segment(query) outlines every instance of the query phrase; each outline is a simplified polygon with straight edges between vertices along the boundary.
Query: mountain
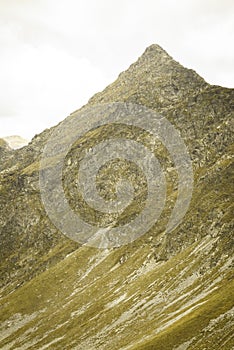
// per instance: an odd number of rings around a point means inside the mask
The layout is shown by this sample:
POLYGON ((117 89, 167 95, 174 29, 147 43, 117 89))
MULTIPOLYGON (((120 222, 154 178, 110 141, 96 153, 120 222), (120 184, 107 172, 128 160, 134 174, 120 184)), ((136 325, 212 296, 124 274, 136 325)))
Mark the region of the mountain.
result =
POLYGON ((12 135, 14 136, 7 136, 3 138, 8 144, 12 149, 16 149, 21 148, 27 145, 28 143, 28 141, 20 136, 16 135, 12 135))
MULTIPOLYGON (((0 349, 71 349, 104 350, 108 349, 137 350, 157 349, 162 350, 194 350, 215 349, 230 350, 234 348, 233 327, 234 300, 233 265, 233 135, 234 90, 217 86, 211 86, 192 70, 183 67, 175 61, 158 45, 152 45, 146 49, 142 56, 105 89, 91 98, 86 106, 68 116, 61 128, 49 154, 45 150, 58 127, 48 129, 33 138, 31 142, 22 149, 11 151, 3 141, 0 145, 1 159, 0 170, 1 290, 1 330, 0 349), (146 233, 123 245, 103 249, 74 241, 62 233, 53 224, 42 202, 39 179, 40 172, 49 174, 56 166, 59 155, 64 153, 70 134, 63 126, 73 122, 81 123, 90 110, 101 111, 108 106, 114 108, 122 103, 141 106, 141 111, 149 110, 166 119, 180 134, 192 161, 193 173, 193 189, 190 205, 184 219, 169 233, 166 229, 167 222, 179 195, 179 185, 178 170, 163 144, 153 139, 151 134, 142 129, 113 124, 107 126, 98 124, 74 143, 65 158, 63 171, 64 191, 73 210, 77 212, 88 222, 98 221, 100 227, 123 225, 129 217, 135 217, 146 203, 147 186, 144 175, 139 169, 133 176, 134 165, 129 161, 128 167, 115 162, 101 168, 98 185, 100 192, 106 200, 115 198, 113 184, 115 175, 123 175, 134 182, 136 190, 133 205, 127 206, 118 218, 112 215, 101 216, 89 208, 77 192, 76 181, 78 167, 88 150, 101 141, 118 137, 136 140, 150 147, 161 163, 165 163, 164 171, 167 182, 165 209, 158 220, 146 233), (46 153, 47 157, 45 163, 40 162, 46 153)), ((67 218, 61 214, 61 224, 67 218)))

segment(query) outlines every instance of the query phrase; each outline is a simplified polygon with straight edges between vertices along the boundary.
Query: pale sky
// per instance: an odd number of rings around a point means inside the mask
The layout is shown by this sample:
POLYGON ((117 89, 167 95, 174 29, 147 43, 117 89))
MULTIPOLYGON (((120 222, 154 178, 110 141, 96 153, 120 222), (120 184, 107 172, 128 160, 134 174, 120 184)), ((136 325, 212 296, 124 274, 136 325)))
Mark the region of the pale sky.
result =
POLYGON ((159 44, 175 59, 186 67, 194 69, 209 83, 234 88, 234 47, 233 43, 234 23, 234 0, 0 0, 0 81, 1 87, 0 110, 0 136, 17 135, 30 139, 36 134, 56 124, 72 112, 86 103, 91 96, 115 80, 120 72, 127 69, 144 51, 146 47, 154 43, 159 44))

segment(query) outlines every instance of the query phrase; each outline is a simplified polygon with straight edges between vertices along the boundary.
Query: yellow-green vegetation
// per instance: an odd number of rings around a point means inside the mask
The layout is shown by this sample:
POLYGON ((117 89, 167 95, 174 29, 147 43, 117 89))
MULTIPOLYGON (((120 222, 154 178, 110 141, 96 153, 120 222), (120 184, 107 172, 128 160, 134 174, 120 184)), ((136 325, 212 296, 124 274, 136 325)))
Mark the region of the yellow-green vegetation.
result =
MULTIPOLYGON (((80 248, 58 264, 26 284, 14 293, 14 299, 11 295, 3 298, 2 322, 11 318, 13 314, 19 315, 16 321, 12 320, 12 326, 16 325, 20 318, 25 319, 26 323, 15 332, 1 342, 1 346, 14 342, 15 348, 22 346, 26 341, 30 344, 31 349, 37 349, 51 342, 55 339, 59 339, 54 345, 50 345, 52 349, 68 348, 68 344, 73 344, 76 349, 88 348, 109 349, 119 349, 131 344, 133 349, 171 349, 175 346, 187 341, 194 337, 194 344, 203 338, 203 332, 208 331, 209 322, 226 313, 233 306, 234 288, 229 271, 221 281, 220 272, 224 267, 228 268, 228 261, 222 257, 216 266, 203 273, 198 270, 206 267, 209 255, 204 260, 204 251, 212 255, 213 243, 206 238, 195 243, 166 262, 157 263, 154 259, 149 244, 142 247, 131 247, 131 254, 126 255, 125 262, 121 259, 126 252, 124 247, 110 251, 100 251, 94 248, 80 248), (32 320, 27 321, 28 315, 34 315, 32 320), (38 339, 37 343, 33 346, 34 339, 38 339)), ((220 336, 220 341, 225 337, 230 336, 229 332, 225 332, 220 336)), ((205 344, 206 338, 201 343, 205 344)))

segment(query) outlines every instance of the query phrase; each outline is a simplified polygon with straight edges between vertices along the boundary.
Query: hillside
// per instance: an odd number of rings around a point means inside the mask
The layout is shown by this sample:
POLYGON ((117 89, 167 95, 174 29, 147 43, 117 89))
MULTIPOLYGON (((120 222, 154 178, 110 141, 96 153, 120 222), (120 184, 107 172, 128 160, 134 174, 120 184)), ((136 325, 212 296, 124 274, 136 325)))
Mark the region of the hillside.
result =
MULTIPOLYGON (((153 142, 149 133, 116 125, 104 126, 93 129, 75 142, 65 159, 65 165, 63 170, 65 191, 73 210, 80 213, 87 222, 97 222, 102 227, 123 225, 130 216, 135 217, 146 203, 146 190, 145 177, 139 171, 133 176, 134 165, 126 167, 120 162, 103 168, 98 183, 102 196, 107 199, 114 198, 113 175, 124 176, 136 183, 135 201, 117 217, 99 214, 90 209, 76 192, 76 177, 78 165, 85 152, 99 142, 117 135, 131 140, 133 131, 137 133, 137 140, 150 147, 164 165, 165 176, 168 183, 165 207, 158 221, 143 235, 124 245, 102 249, 81 244, 62 234, 50 220, 42 203, 39 182, 39 172, 44 148, 56 128, 48 129, 33 138, 27 146, 17 150, 10 150, 3 140, 0 145, 1 158, 0 169, 0 216, 1 250, 0 258, 1 274, 0 349, 14 349, 141 350, 153 349, 164 350, 230 350, 234 348, 233 323, 234 308, 233 257, 233 150, 234 90, 208 84, 192 70, 184 68, 157 45, 151 45, 140 58, 118 77, 116 81, 90 99, 87 105, 71 114, 65 121, 75 120, 79 123, 79 117, 98 105, 117 103, 137 104, 149 109, 167 119, 179 132, 187 148, 192 161, 194 183, 189 209, 180 224, 170 232, 166 232, 166 225, 178 195, 178 175, 168 152, 161 143, 153 142)), ((62 153, 68 134, 59 137, 53 151, 57 154, 62 153)), ((52 154, 48 157, 45 171, 56 166, 56 157, 52 154)))

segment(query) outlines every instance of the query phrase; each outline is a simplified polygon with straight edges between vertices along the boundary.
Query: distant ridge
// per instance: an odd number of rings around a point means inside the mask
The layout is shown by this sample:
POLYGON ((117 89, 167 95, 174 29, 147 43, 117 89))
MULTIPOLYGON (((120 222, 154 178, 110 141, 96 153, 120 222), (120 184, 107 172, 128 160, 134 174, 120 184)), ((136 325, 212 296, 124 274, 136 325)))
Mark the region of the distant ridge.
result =
POLYGON ((29 142, 29 141, 25 139, 20 136, 16 135, 11 135, 13 136, 7 136, 2 138, 8 143, 8 144, 10 148, 14 149, 18 149, 23 147, 27 145, 29 142))

